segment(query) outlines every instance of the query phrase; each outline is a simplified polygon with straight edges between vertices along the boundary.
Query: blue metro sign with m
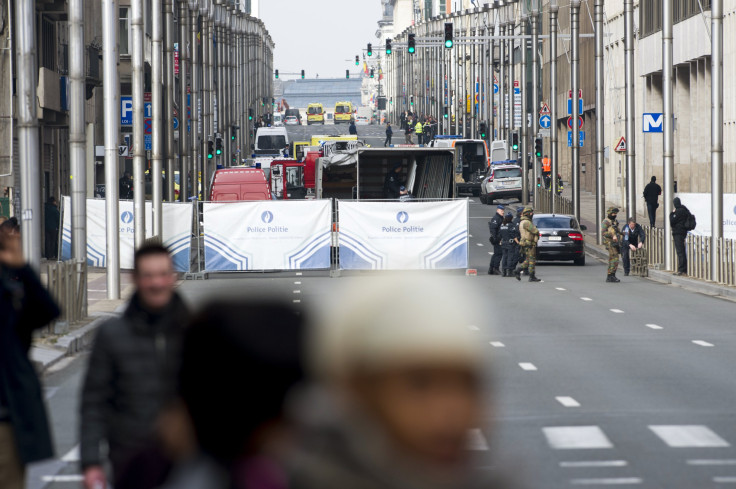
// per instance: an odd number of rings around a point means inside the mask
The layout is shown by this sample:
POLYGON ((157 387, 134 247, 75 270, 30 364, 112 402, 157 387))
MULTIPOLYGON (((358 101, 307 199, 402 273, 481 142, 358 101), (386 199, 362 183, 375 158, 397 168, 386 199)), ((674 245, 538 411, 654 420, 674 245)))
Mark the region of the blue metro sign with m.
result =
POLYGON ((643 123, 642 125, 644 133, 663 133, 663 122, 664 118, 662 113, 643 113, 643 123))

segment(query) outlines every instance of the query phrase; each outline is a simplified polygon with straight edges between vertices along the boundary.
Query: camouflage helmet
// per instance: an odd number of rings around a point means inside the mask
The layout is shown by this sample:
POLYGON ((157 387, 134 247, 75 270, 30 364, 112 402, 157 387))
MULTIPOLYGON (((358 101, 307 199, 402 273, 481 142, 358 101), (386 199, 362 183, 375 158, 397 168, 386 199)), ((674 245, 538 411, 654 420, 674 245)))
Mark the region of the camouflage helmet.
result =
POLYGON ((527 217, 532 217, 534 213, 534 211, 532 207, 525 207, 523 211, 522 212, 522 216, 527 217))
POLYGON ((612 206, 607 209, 607 215, 615 215, 619 213, 620 212, 619 208, 615 207, 616 206, 612 206))

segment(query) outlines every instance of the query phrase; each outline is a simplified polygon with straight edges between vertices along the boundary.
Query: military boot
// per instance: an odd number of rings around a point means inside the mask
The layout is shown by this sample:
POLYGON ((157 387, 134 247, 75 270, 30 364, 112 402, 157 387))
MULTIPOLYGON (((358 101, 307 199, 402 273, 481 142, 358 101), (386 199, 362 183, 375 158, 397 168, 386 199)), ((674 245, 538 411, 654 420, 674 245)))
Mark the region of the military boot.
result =
POLYGON ((536 273, 530 273, 529 278, 529 282, 541 282, 541 279, 538 279, 535 274, 536 273))
POLYGON ((515 278, 519 281, 521 280, 521 274, 522 270, 520 265, 517 265, 516 269, 514 271, 515 278))
POLYGON ((606 281, 608 283, 617 283, 621 281, 617 278, 616 278, 615 274, 608 274, 606 281))

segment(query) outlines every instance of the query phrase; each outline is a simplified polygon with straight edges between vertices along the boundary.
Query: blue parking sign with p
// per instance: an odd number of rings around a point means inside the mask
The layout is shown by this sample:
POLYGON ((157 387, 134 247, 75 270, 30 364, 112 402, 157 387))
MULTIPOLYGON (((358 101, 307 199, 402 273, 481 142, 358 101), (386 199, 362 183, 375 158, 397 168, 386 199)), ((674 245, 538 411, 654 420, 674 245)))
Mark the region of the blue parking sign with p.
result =
POLYGON ((121 125, 124 126, 132 126, 133 122, 133 105, 132 96, 121 96, 120 101, 121 125))

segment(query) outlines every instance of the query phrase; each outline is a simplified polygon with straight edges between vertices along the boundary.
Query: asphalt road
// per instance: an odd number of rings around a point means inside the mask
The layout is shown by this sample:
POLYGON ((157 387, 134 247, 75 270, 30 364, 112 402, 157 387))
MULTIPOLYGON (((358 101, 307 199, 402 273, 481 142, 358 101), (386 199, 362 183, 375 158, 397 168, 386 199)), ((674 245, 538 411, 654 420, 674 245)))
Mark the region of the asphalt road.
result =
MULTIPOLYGON (((486 347, 495 381, 486 426, 471 435, 471 448, 477 451, 481 470, 502 470, 535 489, 611 486, 697 489, 736 486, 736 337, 733 326, 736 304, 635 277, 622 277, 619 284, 605 283, 606 266, 589 256, 585 267, 564 263, 541 263, 538 267, 539 284, 485 275, 490 257, 487 222, 495 207, 482 205, 475 200, 470 204, 470 266, 480 271, 478 277, 465 277, 462 272, 444 274, 447 280, 470 280, 486 297, 487 322, 471 326, 486 347)), ((326 299, 347 280, 360 280, 364 273, 331 279, 325 271, 212 276, 208 281, 183 282, 179 292, 196 307, 214 298, 276 296, 291 301, 294 307, 307 310, 326 299)), ((75 462, 77 397, 85 355, 68 361, 44 379, 60 459, 33 468, 28 487, 78 488, 73 479, 79 472, 75 462)), ((382 143, 383 127, 359 127, 359 132, 382 143)), ((302 127, 295 131, 332 134, 333 126, 302 127)), ((458 305, 458 314, 475 304, 458 305)))

